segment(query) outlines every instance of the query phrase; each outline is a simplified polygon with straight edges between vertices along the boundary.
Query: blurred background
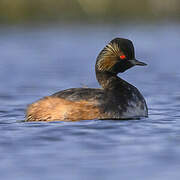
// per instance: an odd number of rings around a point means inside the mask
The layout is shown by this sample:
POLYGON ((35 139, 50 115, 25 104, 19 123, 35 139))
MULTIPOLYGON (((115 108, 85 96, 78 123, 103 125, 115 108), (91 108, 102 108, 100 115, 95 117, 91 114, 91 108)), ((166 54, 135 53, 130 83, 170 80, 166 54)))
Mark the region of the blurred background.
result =
POLYGON ((41 179, 46 180, 78 180, 82 179, 89 180, 96 179, 101 180, 115 180, 119 179, 128 180, 180 180, 180 156, 180 64, 180 0, 174 0, 41 0, 0 0, 0 121, 0 169, 1 179, 12 180, 37 180, 41 179), (49 123, 37 122, 25 123, 24 118, 27 105, 43 97, 64 89, 74 87, 99 87, 95 77, 94 66, 98 53, 107 43, 115 37, 123 37, 132 40, 135 46, 136 58, 148 64, 144 67, 134 67, 119 76, 136 86, 145 97, 149 110, 149 117, 140 120, 126 121, 118 121, 112 120, 102 121, 98 120, 73 122, 55 122, 49 123))
POLYGON ((72 0, 68 1, 64 0, 50 0, 52 1, 44 0, 30 0, 32 1, 24 0, 0 0, 0 23, 25 23, 36 22, 40 23, 45 22, 63 22, 67 23, 78 22, 83 22, 90 23, 97 22, 106 23, 110 22, 116 23, 121 20, 125 21, 128 20, 134 20, 138 19, 145 20, 157 20, 168 19, 179 20, 180 16, 180 0, 139 0, 135 1, 129 0, 99 0, 95 1, 87 0, 72 0))

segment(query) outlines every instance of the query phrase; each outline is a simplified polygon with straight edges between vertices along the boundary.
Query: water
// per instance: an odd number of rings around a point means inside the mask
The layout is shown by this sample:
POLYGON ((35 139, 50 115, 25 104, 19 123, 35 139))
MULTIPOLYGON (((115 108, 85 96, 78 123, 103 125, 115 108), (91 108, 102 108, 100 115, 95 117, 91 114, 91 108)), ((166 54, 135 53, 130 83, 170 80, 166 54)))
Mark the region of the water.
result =
POLYGON ((53 180, 60 179, 77 180, 82 179, 89 180, 94 179, 107 180, 111 179, 136 180, 167 180, 171 179, 176 180, 180 178, 179 170, 180 166, 180 76, 179 68, 180 64, 179 56, 180 42, 180 24, 170 23, 161 23, 152 25, 132 24, 97 26, 69 26, 65 25, 32 27, 28 26, 10 27, 1 26, 0 33, 0 98, 1 102, 0 107, 0 169, 1 179, 28 180, 36 179, 53 180), (137 59, 147 62, 148 66, 132 68, 120 76, 136 86, 143 93, 149 108, 149 117, 144 119, 131 121, 98 120, 73 122, 54 122, 48 123, 44 122, 28 123, 23 122, 25 109, 27 105, 40 98, 66 88, 87 86, 92 87, 98 87, 95 77, 94 69, 95 59, 98 53, 108 41, 117 36, 132 39, 135 46, 137 59))

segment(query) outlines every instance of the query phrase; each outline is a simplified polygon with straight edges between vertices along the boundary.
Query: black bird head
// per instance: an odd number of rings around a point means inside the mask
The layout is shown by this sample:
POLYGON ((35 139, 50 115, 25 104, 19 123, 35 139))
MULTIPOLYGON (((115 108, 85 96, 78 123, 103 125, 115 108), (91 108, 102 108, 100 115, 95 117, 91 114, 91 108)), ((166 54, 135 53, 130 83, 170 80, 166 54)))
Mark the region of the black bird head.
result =
POLYGON ((121 73, 132 67, 136 65, 143 66, 147 65, 146 64, 135 59, 134 47, 132 42, 130 40, 121 38, 115 38, 108 44, 106 46, 100 53, 97 58, 96 63, 96 71, 103 72, 108 72, 116 74, 121 73))

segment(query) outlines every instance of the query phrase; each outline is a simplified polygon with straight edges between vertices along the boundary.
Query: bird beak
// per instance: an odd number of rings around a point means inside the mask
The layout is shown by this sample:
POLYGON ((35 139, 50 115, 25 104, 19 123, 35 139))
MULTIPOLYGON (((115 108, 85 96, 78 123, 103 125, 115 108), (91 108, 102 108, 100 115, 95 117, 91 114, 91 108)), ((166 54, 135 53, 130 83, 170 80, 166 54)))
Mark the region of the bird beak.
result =
POLYGON ((147 64, 143 62, 141 62, 135 59, 133 59, 128 61, 132 62, 130 63, 133 65, 146 66, 147 64))

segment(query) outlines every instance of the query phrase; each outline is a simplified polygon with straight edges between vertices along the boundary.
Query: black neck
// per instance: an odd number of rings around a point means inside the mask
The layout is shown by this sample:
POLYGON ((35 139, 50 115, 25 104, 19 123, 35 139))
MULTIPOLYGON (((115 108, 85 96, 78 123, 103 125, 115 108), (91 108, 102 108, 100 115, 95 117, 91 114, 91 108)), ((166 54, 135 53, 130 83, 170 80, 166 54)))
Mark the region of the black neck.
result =
POLYGON ((117 76, 118 75, 110 72, 104 71, 106 72, 98 71, 96 68, 96 77, 99 83, 102 87, 104 89, 114 88, 118 86, 122 80, 123 81, 125 80, 123 80, 117 76))

